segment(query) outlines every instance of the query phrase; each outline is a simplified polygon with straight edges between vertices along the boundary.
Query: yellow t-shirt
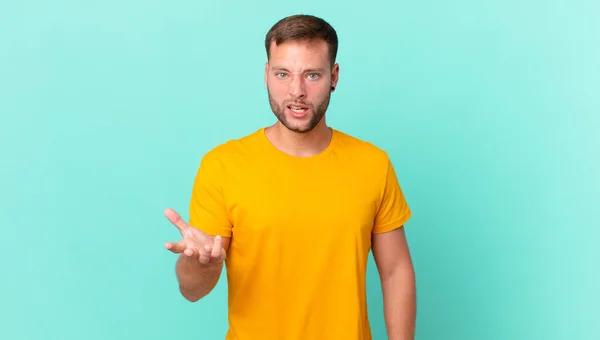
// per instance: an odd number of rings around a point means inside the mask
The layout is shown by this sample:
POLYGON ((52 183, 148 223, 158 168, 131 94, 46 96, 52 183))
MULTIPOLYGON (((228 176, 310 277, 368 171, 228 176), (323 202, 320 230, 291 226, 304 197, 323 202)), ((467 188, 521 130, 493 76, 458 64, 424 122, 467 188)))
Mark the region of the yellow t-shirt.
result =
POLYGON ((209 234, 232 237, 226 260, 228 288, 229 329, 226 340, 371 340, 366 301, 366 269, 372 233, 382 233, 402 226, 412 216, 387 153, 371 144, 334 129, 331 142, 326 150, 313 157, 295 157, 282 152, 271 145, 262 128, 237 140, 231 140, 216 147, 204 155, 194 182, 190 211, 190 224, 209 234))

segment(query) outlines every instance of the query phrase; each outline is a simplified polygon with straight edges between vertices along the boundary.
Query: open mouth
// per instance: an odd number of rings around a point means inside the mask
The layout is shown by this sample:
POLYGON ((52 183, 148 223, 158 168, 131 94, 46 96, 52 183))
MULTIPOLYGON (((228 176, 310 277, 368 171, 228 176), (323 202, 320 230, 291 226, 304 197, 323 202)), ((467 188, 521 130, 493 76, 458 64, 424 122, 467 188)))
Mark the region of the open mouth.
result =
POLYGON ((291 104, 287 106, 290 110, 295 111, 293 112, 301 113, 309 109, 308 108, 308 107, 301 105, 299 105, 291 104))
POLYGON ((288 104, 287 107, 293 115, 298 117, 306 115, 305 114, 309 109, 307 106, 300 104, 288 104))

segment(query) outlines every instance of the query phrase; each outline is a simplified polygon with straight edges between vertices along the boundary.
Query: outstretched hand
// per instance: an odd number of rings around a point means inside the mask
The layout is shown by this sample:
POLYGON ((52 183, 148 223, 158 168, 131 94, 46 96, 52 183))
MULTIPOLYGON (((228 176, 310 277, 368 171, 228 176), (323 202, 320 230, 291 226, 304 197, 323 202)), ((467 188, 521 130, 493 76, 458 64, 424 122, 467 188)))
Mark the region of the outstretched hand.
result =
POLYGON ((197 259, 201 263, 207 265, 219 265, 225 260, 226 252, 223 246, 223 241, 221 236, 217 236, 213 237, 186 223, 177 212, 169 208, 164 211, 166 218, 181 232, 182 240, 178 242, 166 242, 165 248, 176 254, 183 254, 193 259, 197 259))

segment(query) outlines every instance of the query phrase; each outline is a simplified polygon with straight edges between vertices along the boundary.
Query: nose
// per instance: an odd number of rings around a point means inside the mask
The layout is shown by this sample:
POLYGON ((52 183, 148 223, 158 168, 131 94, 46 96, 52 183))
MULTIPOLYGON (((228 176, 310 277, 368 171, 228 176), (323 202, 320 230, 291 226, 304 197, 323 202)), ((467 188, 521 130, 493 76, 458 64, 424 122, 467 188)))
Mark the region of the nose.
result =
POLYGON ((306 96, 305 85, 303 81, 302 77, 295 77, 291 80, 289 88, 289 94, 294 98, 303 98, 306 96))

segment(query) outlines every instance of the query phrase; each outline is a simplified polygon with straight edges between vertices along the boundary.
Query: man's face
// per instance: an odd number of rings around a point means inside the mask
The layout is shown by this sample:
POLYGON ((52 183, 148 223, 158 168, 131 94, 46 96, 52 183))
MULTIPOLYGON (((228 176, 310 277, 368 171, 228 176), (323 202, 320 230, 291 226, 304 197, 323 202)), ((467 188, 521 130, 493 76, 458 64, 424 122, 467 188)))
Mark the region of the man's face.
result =
POLYGON ((336 85, 339 68, 337 64, 332 67, 330 64, 327 43, 321 40, 315 41, 287 42, 278 46, 272 43, 270 50, 270 59, 265 68, 265 81, 267 85, 270 105, 272 110, 280 122, 288 129, 300 133, 309 132, 320 123, 328 107, 331 93, 331 87, 336 85))

